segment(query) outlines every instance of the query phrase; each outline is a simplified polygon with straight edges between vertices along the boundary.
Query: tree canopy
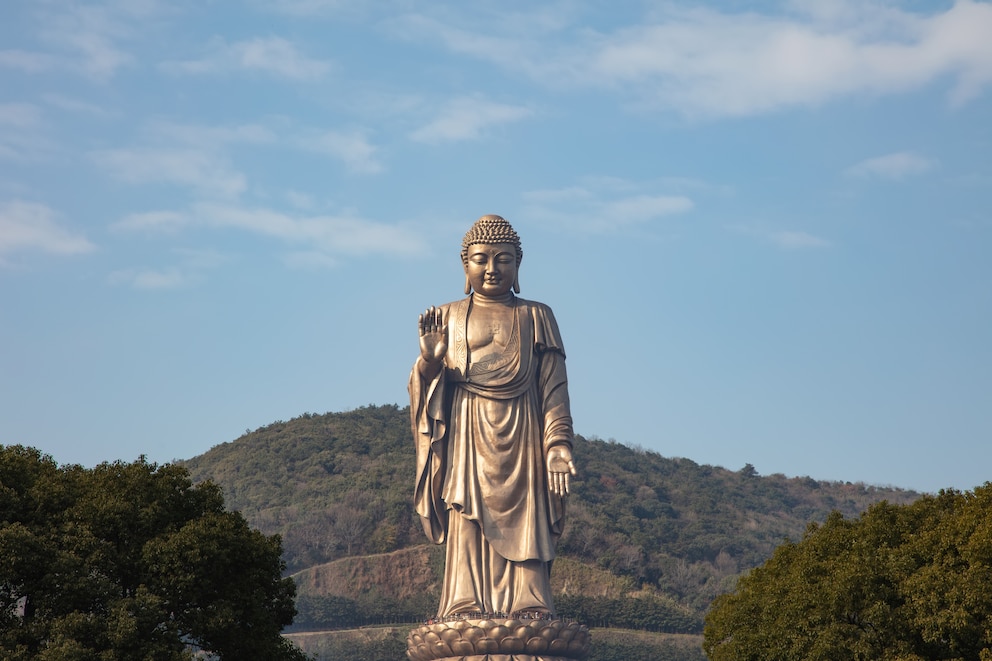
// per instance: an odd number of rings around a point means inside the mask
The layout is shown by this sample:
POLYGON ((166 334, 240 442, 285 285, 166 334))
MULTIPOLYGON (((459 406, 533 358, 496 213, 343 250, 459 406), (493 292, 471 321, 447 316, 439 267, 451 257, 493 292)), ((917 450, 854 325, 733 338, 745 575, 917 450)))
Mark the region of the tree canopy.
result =
POLYGON ((295 615, 293 580, 282 578, 281 539, 251 529, 240 514, 225 510, 220 489, 208 481, 194 486, 185 468, 172 464, 149 464, 143 458, 133 463, 104 463, 92 469, 58 465, 49 457, 22 446, 0 447, 0 650, 4 659, 71 659, 82 661, 127 658, 172 661, 191 659, 201 651, 221 659, 302 659, 307 658, 279 634, 295 615))
POLYGON ((704 633, 704 648, 711 661, 830 661, 837 659, 884 661, 918 661, 931 660, 992 661, 992 502, 992 482, 971 492, 943 491, 934 496, 926 496, 910 505, 876 504, 855 520, 834 513, 823 525, 811 525, 801 542, 782 544, 768 561, 740 579, 735 592, 717 598, 707 617, 704 633))

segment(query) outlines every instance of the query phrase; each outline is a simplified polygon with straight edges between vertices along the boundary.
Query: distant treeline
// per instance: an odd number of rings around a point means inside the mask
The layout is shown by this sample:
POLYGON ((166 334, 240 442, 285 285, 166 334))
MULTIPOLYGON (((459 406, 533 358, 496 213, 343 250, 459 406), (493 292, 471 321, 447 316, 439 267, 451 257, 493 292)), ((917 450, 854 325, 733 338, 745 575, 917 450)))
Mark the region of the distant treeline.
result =
POLYGON ((703 632, 703 620, 696 615, 687 612, 661 600, 649 597, 632 598, 626 597, 613 598, 575 595, 556 595, 555 606, 560 615, 586 624, 591 627, 618 628, 667 633, 687 633, 698 634, 703 632))
POLYGON ((425 595, 403 600, 373 593, 360 594, 357 598, 329 595, 301 595, 297 600, 297 615, 289 631, 345 629, 369 626, 418 623, 425 619, 425 614, 437 609, 436 597, 425 595))
MULTIPOLYGON (((424 595, 419 598, 403 600, 368 593, 355 598, 331 595, 301 595, 297 601, 298 614, 290 631, 345 629, 367 626, 413 623, 422 622, 425 613, 430 613, 436 606, 434 595, 424 595)), ((702 633, 703 625, 702 619, 661 600, 650 598, 614 598, 559 595, 556 599, 556 607, 560 615, 596 627, 619 628, 668 633, 702 633)))

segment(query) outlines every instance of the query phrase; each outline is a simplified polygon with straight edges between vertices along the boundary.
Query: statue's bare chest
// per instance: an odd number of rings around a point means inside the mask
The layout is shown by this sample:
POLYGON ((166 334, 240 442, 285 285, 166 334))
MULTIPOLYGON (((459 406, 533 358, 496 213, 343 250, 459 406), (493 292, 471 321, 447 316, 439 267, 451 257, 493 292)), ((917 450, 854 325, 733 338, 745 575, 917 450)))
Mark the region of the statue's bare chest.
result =
POLYGON ((474 305, 469 309, 465 327, 465 340, 473 362, 485 356, 487 360, 492 360, 509 349, 514 351, 517 344, 517 309, 515 305, 474 305))
POLYGON ((470 352, 477 353, 486 353, 487 349, 498 350, 506 347, 510 340, 513 324, 513 314, 511 308, 499 307, 483 307, 479 306, 472 309, 468 315, 466 331, 466 339, 470 352))

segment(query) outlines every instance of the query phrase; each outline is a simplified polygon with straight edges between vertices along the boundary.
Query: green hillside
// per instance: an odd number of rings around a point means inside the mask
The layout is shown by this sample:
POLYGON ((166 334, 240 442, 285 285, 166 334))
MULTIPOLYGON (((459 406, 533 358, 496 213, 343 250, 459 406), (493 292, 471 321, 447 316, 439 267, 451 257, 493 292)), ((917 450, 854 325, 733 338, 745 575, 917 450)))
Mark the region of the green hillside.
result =
MULTIPOLYGON (((576 438, 575 455, 581 472, 575 480, 566 531, 561 540, 554 574, 559 609, 595 625, 698 634, 704 613, 715 596, 732 589, 740 573, 762 563, 784 539, 800 539, 810 521, 823 522, 832 510, 854 517, 874 502, 908 503, 919 497, 915 492, 857 484, 759 474, 750 466, 733 471, 596 439, 576 438), (624 606, 634 596, 637 608, 624 606)), ((430 548, 412 508, 414 457, 407 409, 375 405, 344 413, 309 414, 260 428, 184 463, 195 481, 210 479, 222 487, 228 508, 237 510, 265 534, 282 534, 286 563, 300 586, 301 624, 346 626, 339 613, 352 617, 375 609, 398 622, 433 606, 441 563, 440 554, 430 548)))

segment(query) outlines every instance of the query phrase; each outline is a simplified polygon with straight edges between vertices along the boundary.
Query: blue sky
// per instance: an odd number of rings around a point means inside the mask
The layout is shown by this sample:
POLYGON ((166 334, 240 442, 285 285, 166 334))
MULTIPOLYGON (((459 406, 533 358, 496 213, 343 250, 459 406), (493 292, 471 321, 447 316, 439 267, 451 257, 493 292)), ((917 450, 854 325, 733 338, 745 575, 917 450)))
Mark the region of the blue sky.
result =
POLYGON ((975 487, 992 475, 992 2, 548 2, 273 1, 13 0, 0 9, 0 441, 33 445, 64 463, 189 458, 275 420, 372 404, 406 403, 406 379, 417 350, 416 317, 425 307, 461 297, 463 278, 458 253, 461 236, 479 215, 499 212, 523 236, 522 295, 552 305, 566 341, 575 431, 723 467, 928 490, 975 487))

